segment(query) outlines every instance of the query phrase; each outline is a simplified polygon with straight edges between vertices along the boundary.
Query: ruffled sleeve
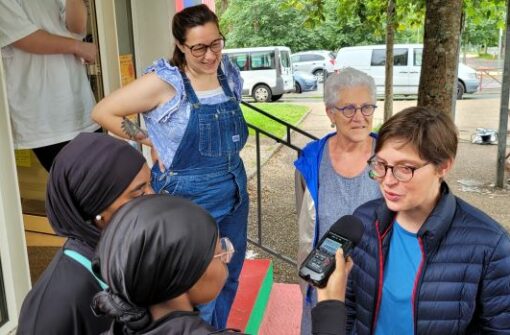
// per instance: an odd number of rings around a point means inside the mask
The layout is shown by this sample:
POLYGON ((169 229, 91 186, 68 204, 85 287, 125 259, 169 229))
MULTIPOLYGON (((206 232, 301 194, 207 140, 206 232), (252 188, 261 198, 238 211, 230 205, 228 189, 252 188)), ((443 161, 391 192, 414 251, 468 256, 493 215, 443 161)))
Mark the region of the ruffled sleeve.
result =
POLYGON ((229 85, 232 89, 235 96, 238 101, 241 101, 242 97, 243 80, 240 74, 239 68, 233 64, 227 55, 223 55, 222 62, 222 68, 227 78, 229 85))
POLYGON ((144 113, 145 116, 158 122, 166 122, 172 114, 178 110, 181 103, 184 98, 184 91, 185 93, 182 77, 177 67, 170 65, 168 61, 162 58, 156 61, 144 71, 144 74, 153 72, 162 80, 174 88, 176 95, 168 101, 152 110, 144 113))

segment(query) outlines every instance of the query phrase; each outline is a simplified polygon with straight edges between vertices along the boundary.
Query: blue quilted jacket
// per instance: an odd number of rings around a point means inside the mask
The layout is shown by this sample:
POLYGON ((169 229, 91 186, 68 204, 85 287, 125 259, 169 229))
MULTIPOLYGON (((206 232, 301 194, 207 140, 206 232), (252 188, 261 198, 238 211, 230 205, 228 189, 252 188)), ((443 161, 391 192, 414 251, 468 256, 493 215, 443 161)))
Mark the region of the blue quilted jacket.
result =
MULTIPOLYGON (((510 239, 508 233, 499 224, 482 212, 451 194, 444 182, 441 188, 441 199, 418 232, 418 238, 423 257, 415 279, 415 286, 412 298, 414 317, 415 334, 510 334, 510 239)), ((373 334, 381 297, 385 260, 388 253, 395 213, 387 208, 383 199, 376 199, 361 206, 353 213, 361 219, 366 229, 362 239, 352 255, 355 265, 350 275, 346 302, 348 310, 348 334, 373 334)))

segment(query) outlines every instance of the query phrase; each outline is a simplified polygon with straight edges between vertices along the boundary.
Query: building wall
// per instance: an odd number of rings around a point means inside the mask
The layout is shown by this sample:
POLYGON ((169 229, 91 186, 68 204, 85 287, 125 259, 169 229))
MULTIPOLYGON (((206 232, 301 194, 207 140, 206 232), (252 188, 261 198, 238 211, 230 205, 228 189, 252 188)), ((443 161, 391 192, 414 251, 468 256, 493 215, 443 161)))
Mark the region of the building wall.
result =
POLYGON ((215 12, 215 4, 214 0, 176 0, 176 8, 177 12, 178 12, 184 8, 185 8, 201 4, 206 4, 211 10, 215 12))

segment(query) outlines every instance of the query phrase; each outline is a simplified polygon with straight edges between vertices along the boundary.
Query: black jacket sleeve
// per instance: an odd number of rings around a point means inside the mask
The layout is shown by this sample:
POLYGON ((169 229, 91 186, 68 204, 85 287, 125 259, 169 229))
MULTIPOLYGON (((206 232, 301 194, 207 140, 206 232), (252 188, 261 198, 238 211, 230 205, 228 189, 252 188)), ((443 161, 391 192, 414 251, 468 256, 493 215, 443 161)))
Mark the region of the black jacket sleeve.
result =
POLYGON ((346 311, 345 304, 337 300, 327 300, 318 303, 311 311, 312 319, 312 335, 346 335, 346 311))

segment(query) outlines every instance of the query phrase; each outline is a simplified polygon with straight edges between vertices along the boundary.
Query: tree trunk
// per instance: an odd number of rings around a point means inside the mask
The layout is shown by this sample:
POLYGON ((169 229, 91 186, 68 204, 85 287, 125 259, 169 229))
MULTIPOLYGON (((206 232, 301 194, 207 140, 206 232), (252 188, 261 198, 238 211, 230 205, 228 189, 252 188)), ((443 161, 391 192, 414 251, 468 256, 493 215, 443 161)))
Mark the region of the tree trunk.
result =
POLYGON ((418 106, 429 106, 438 109, 447 114, 453 115, 454 92, 456 92, 457 80, 457 68, 461 26, 462 10, 462 0, 426 0, 426 7, 424 41, 423 59, 419 86, 418 101, 418 106))
POLYGON ((505 39, 504 41, 505 45, 503 76, 501 92, 500 109, 500 118, 498 134, 498 146, 497 169, 496 187, 503 188, 505 183, 504 181, 507 137, 509 132, 508 130, 509 110, 510 88, 510 0, 507 4, 506 20, 505 39))
POLYGON ((386 51, 385 74, 385 91, 384 114, 384 121, 388 120, 392 116, 393 112, 393 73, 394 55, 393 51, 394 43, 394 26, 396 10, 394 0, 388 0, 387 9, 386 36, 386 51))

